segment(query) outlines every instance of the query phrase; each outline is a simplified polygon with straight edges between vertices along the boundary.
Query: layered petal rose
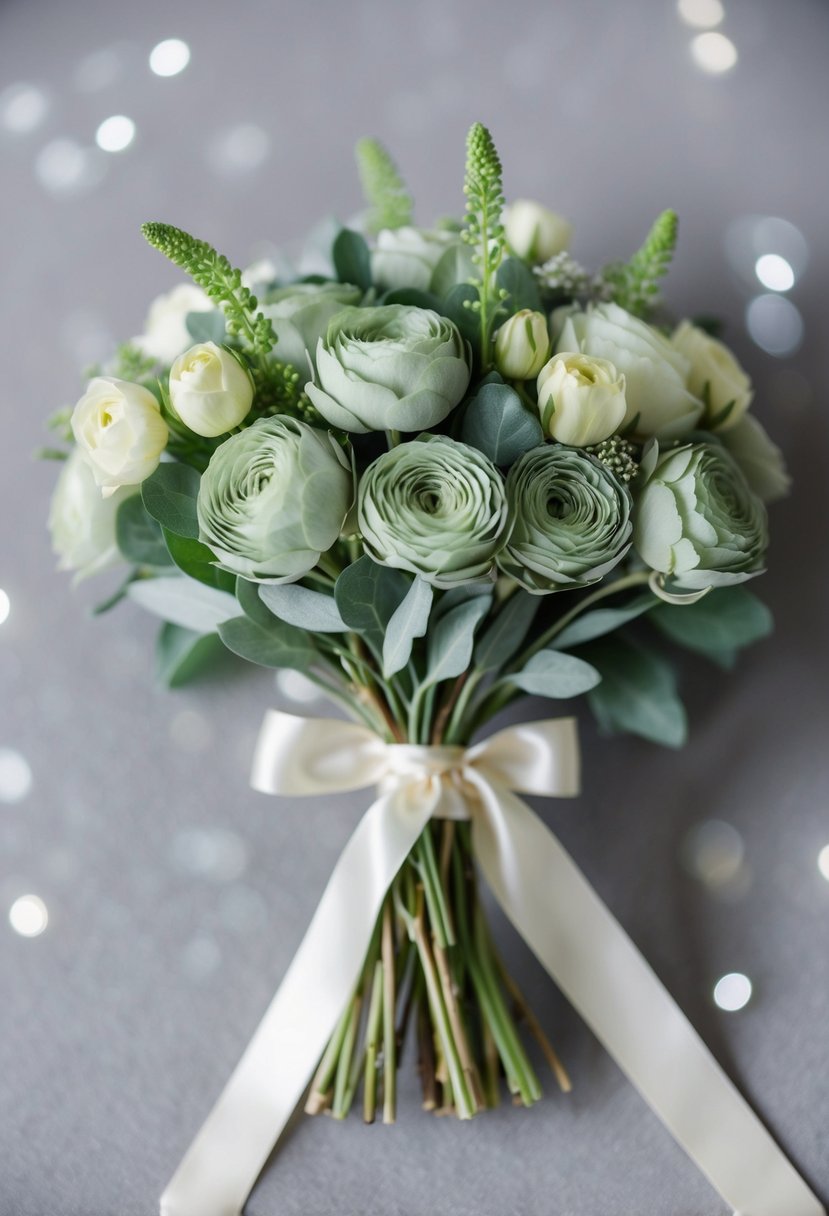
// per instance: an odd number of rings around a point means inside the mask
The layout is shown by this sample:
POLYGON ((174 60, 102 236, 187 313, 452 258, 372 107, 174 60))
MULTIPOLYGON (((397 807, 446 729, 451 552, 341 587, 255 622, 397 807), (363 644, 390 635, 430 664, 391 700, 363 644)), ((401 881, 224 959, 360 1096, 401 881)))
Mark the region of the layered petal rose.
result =
POLYGON ((217 447, 202 477, 197 502, 200 540, 209 547, 223 567, 254 581, 282 583, 296 581, 313 568, 338 537, 353 498, 353 475, 345 454, 330 434, 285 415, 258 420, 217 447))
POLYGON ((489 577, 494 570, 494 557, 506 539, 507 505, 503 479, 491 461, 478 450, 440 435, 402 444, 381 455, 364 473, 358 491, 358 521, 366 551, 378 563, 416 573, 436 587, 450 587, 489 577))
POLYGON ((509 541, 498 559, 498 566, 531 593, 541 594, 588 585, 601 579, 625 556, 630 547, 632 528, 632 500, 629 490, 599 461, 577 449, 556 445, 546 445, 529 450, 511 469, 506 482, 512 530, 509 541))
POLYGON ((651 568, 671 577, 679 588, 697 590, 743 582, 763 571, 768 539, 766 511, 760 499, 752 491, 743 473, 722 443, 693 443, 669 450, 653 458, 651 453, 643 463, 643 484, 637 495, 634 542, 638 554, 651 568))
POLYGON ((434 311, 403 305, 393 305, 370 308, 348 308, 335 315, 317 349, 318 383, 309 383, 305 389, 315 408, 331 425, 352 432, 391 430, 407 432, 425 430, 440 423, 463 397, 470 377, 464 342, 454 324, 434 311))
POLYGON ((168 438, 168 428, 161 415, 158 401, 150 391, 143 386, 111 377, 97 377, 91 381, 84 395, 75 406, 71 420, 73 434, 91 466, 95 481, 105 496, 111 496, 121 485, 139 485, 156 469, 168 438))
POLYGON ((96 574, 122 562, 116 541, 116 519, 118 508, 124 499, 136 493, 134 487, 123 487, 105 499, 96 483, 90 463, 79 448, 74 448, 63 466, 52 496, 48 522, 53 550, 58 558, 58 569, 76 571, 76 581, 96 574))

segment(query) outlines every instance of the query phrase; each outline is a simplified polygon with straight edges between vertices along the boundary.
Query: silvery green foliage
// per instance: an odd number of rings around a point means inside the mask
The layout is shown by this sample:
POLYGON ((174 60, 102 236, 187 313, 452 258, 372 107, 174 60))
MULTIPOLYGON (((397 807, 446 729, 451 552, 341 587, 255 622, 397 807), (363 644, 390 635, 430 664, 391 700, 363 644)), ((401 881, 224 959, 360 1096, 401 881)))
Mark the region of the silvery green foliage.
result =
POLYGON ((463 397, 470 377, 463 340, 453 323, 432 310, 403 305, 345 309, 334 317, 317 348, 318 383, 308 384, 305 390, 319 412, 330 424, 350 432, 393 430, 407 432, 426 430, 442 422, 463 397))
POLYGON ((667 451, 648 461, 644 482, 638 494, 634 541, 639 556, 653 569, 669 576, 679 590, 697 590, 740 583, 762 572, 768 543, 767 513, 760 499, 755 495, 734 459, 718 442, 688 444, 667 451))
POLYGON ((272 353, 278 359, 295 367, 307 376, 310 360, 312 365, 319 340, 323 337, 332 318, 345 307, 356 305, 362 296, 360 288, 346 284, 332 283, 296 283, 269 293, 262 310, 270 320, 277 339, 272 353))
POLYGON ((342 449, 329 434, 285 415, 260 420, 217 447, 201 480, 197 503, 200 538, 225 568, 255 581, 292 582, 304 576, 336 541, 353 497, 353 475, 342 449))
POLYGON ((447 588, 492 575, 495 557, 507 535, 507 504, 503 479, 491 461, 476 449, 442 436, 432 436, 425 440, 401 444, 380 456, 367 469, 360 482, 358 504, 359 526, 367 552, 377 562, 417 574, 434 586, 447 588))
POLYGON ((529 591, 538 594, 586 586, 601 579, 620 562, 630 548, 632 503, 630 491, 603 465, 580 450, 559 445, 544 445, 527 452, 511 469, 506 482, 512 528, 510 539, 498 559, 499 568, 529 591))

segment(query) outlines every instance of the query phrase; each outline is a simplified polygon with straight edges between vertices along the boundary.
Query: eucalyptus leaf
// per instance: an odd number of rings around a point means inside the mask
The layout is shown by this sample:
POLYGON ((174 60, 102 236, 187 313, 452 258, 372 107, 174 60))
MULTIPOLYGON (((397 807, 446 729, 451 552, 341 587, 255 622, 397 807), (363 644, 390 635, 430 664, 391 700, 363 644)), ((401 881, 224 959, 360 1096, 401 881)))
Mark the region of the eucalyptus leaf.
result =
POLYGON ((225 343, 227 339, 224 313, 218 310, 192 311, 186 315, 186 325, 188 332, 195 343, 213 342, 218 345, 225 343))
POLYGON ((485 596, 489 605, 491 603, 493 592, 493 584, 489 581, 478 581, 451 588, 442 592, 436 600, 432 613, 432 620, 434 624, 459 604, 467 602, 468 600, 485 596))
POLYGON ((467 406, 464 414, 461 437, 464 442, 480 450, 497 465, 504 467, 511 465, 524 453, 541 445, 545 438, 539 418, 525 406, 514 389, 504 384, 490 383, 483 385, 467 406))
POLYGON ((116 541, 119 551, 126 560, 140 566, 162 567, 171 565, 171 559, 166 547, 160 526, 149 514, 145 508, 140 494, 136 493, 120 503, 116 517, 116 541))
POLYGON ((508 293, 508 299, 504 302, 511 314, 523 309, 540 311, 542 307, 538 281, 524 261, 515 257, 507 257, 499 267, 496 278, 497 286, 508 293))
POLYGON ((246 616, 264 628, 270 628, 274 623, 274 616, 259 596, 259 589, 261 584, 247 580, 240 576, 236 580, 235 592, 239 605, 246 616))
POLYGON ((199 533, 196 504, 200 481, 199 473, 189 465, 176 462, 162 462, 152 475, 142 483, 141 494, 146 511, 165 528, 179 536, 198 539, 199 533))
POLYGON ((370 255, 368 246, 364 238, 359 233, 344 227, 337 235, 332 245, 332 256, 338 280, 343 283, 353 284, 365 291, 372 286, 370 255))
POLYGON ((544 649, 535 654, 521 671, 507 674, 501 682, 511 684, 532 695, 558 699, 565 699, 581 695, 596 687, 602 678, 599 672, 589 663, 580 658, 551 649, 544 649))
POLYGON ((475 648, 475 667, 483 671, 498 670, 511 659, 520 648, 531 626, 540 604, 540 597, 530 595, 519 589, 513 593, 481 636, 475 648))
POLYGON ((307 634, 301 630, 272 618, 267 628, 246 616, 237 616, 220 624, 218 630, 219 636, 226 647, 241 658, 261 666, 276 668, 289 668, 306 673, 310 670, 318 656, 307 634))
POLYGON ((601 728, 608 732, 629 732, 666 746, 679 747, 686 741, 687 723, 684 707, 677 694, 673 669, 665 660, 651 652, 616 638, 593 642, 582 651, 583 656, 601 673, 601 683, 587 694, 590 706, 601 728))
POLYGON ((384 677, 388 679, 406 666, 410 658, 414 640, 425 635, 433 599, 433 588, 421 578, 415 578, 403 600, 390 618, 385 635, 382 652, 384 677))
POLYGON ((235 576, 217 565, 215 556, 209 548, 196 539, 180 536, 166 528, 162 530, 168 553, 177 567, 190 577, 209 586, 232 593, 235 589, 235 576))
POLYGON ((139 580, 130 584, 127 591, 128 596, 142 607, 165 620, 196 632, 205 633, 213 632, 220 624, 238 614, 238 606, 235 596, 186 577, 178 576, 164 577, 139 580))
POLYGON ((348 627, 342 618, 333 597, 295 584, 262 584, 259 590, 259 596, 269 610, 283 622, 317 633, 329 633, 346 632, 348 627))
POLYGON ((469 668, 473 651, 475 630, 489 609, 490 599, 478 596, 461 603, 441 618, 434 626, 428 638, 427 671, 422 687, 428 687, 441 681, 459 676, 469 668))
POLYGON ((223 653, 222 643, 216 633, 200 633, 169 623, 164 623, 159 632, 156 647, 156 670, 159 681, 167 688, 179 688, 203 672, 211 663, 223 653))
POLYGON ((380 565, 364 555, 344 570, 340 575, 335 586, 335 600, 341 616, 348 627, 364 636, 378 648, 382 645, 388 623, 409 589, 409 581, 402 572, 380 565))
POLYGON ((476 357, 480 358, 480 322, 477 312, 465 305, 479 302, 479 294, 475 287, 467 283, 461 283, 451 289, 445 297, 442 306, 442 314, 454 322, 461 334, 471 345, 476 357))
POLYGON ((660 631, 678 645, 705 656, 725 667, 732 667, 736 651, 770 635, 773 629, 773 618, 769 609, 753 594, 741 586, 716 588, 696 603, 679 606, 661 604, 652 614, 650 618, 660 631))
POLYGON ((466 243, 457 243, 447 248, 434 267, 429 285, 430 291, 440 298, 445 298, 455 286, 468 283, 475 273, 475 266, 472 260, 473 251, 466 243))
POLYGON ((378 300, 378 304, 385 305, 397 304, 416 307, 441 312, 441 302, 438 297, 430 292, 410 287, 404 287, 391 289, 383 294, 378 300))
POLYGON ((599 608, 578 617, 562 630, 557 636, 553 644, 556 649, 565 650, 577 646, 614 631, 646 612, 653 610, 658 604, 657 598, 649 592, 634 598, 626 604, 611 608, 599 608))

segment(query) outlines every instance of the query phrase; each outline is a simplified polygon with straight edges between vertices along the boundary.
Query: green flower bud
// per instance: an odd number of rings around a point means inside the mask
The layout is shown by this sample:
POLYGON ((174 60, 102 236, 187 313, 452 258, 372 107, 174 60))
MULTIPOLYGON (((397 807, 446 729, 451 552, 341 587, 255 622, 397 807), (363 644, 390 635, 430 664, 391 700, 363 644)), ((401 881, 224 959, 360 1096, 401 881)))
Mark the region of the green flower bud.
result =
POLYGON ((639 555, 653 569, 671 577, 679 588, 695 590, 739 583, 762 572, 768 540, 766 511, 760 499, 754 494, 736 462, 720 442, 689 444, 656 455, 647 452, 643 464, 643 487, 638 495, 633 542, 639 555))
POLYGON ((376 562, 415 573, 437 587, 450 587, 491 576, 493 560, 506 538, 507 508, 503 479, 491 461, 476 449, 442 436, 432 437, 402 444, 381 455, 366 471, 359 485, 358 500, 359 526, 367 552, 376 562))
POLYGON ((406 432, 426 430, 442 421, 464 396, 470 374, 464 341, 454 324, 434 311, 403 305, 392 305, 369 308, 348 308, 335 315, 317 349, 318 383, 307 384, 306 392, 319 413, 334 426, 352 432, 391 430, 406 432))
POLYGON ((499 567, 518 581, 530 593, 541 594, 584 586, 602 579, 630 549, 632 500, 629 490, 601 463, 579 450, 558 445, 546 445, 527 451, 511 469, 506 484, 513 533, 498 560, 499 567))
POLYGON ((545 364, 550 350, 550 340, 545 315, 528 309, 523 309, 512 316, 497 330, 495 341, 495 361, 497 369, 505 379, 522 380, 534 378, 545 364))
POLYGON ((353 498, 353 475, 345 454, 330 434, 287 416, 276 416, 259 420, 239 434, 230 437, 216 449, 201 480, 197 505, 201 541, 209 547, 224 567, 253 581, 281 583, 294 581, 304 576, 336 541, 353 498))
POLYGON ((362 294, 359 288, 347 284, 329 283, 318 284, 298 283, 268 293, 267 302, 261 309, 271 320, 277 340, 272 352, 273 356, 294 366, 307 376, 310 359, 313 364, 318 342, 324 335, 333 316, 347 306, 356 305, 362 294))

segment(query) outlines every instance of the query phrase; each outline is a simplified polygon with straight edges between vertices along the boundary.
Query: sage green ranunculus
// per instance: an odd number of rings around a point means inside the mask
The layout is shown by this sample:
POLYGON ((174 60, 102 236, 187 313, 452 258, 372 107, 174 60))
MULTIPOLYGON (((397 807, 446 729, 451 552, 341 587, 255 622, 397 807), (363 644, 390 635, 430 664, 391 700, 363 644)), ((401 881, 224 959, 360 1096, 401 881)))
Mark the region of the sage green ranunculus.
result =
POLYGON ((632 528, 632 499, 629 491, 605 465, 580 450, 559 445, 545 445, 527 451, 512 468, 506 481, 512 527, 511 538, 497 561, 502 571, 516 579, 529 593, 542 594, 585 586, 601 579, 623 558, 630 548, 632 528))
POLYGON ((197 502, 200 540, 211 549, 223 567, 254 581, 281 583, 296 581, 313 568, 338 537, 353 498, 353 474, 343 451, 330 434, 285 415, 258 420, 217 447, 202 477, 197 502))
POLYGON ((335 427, 354 432, 393 430, 407 432, 426 430, 442 421, 464 395, 470 376, 464 341, 454 324, 434 311, 405 305, 392 305, 369 308, 348 308, 335 315, 316 351, 318 382, 306 385, 306 392, 321 415, 335 427))
POLYGON ((345 307, 357 304, 362 294, 358 287, 336 283, 296 283, 268 293, 267 303, 262 305, 262 310, 271 320, 278 341, 272 352, 275 357, 294 366, 307 376, 309 366, 308 360, 314 361, 318 342, 325 334, 332 317, 345 307))
POLYGON ((358 492, 359 526, 367 553, 378 563, 415 573, 436 587, 450 587, 485 578, 493 573, 495 555, 505 542, 507 526, 507 504, 503 478, 491 461, 477 449, 440 435, 404 443, 383 454, 368 467, 360 482, 358 492))
POLYGON ((647 453, 642 465, 643 485, 637 496, 633 545, 644 561, 655 570, 671 577, 678 587, 695 590, 740 583, 762 572, 768 539, 766 510, 729 452, 719 442, 687 444, 655 456, 647 453))

